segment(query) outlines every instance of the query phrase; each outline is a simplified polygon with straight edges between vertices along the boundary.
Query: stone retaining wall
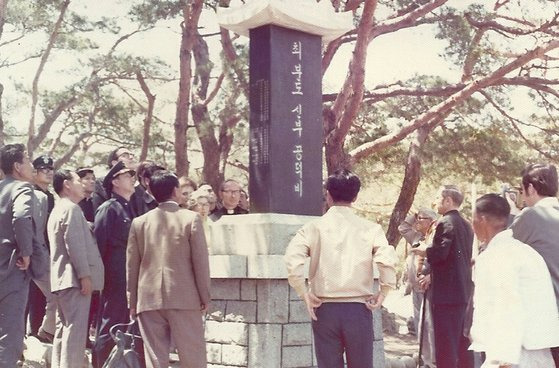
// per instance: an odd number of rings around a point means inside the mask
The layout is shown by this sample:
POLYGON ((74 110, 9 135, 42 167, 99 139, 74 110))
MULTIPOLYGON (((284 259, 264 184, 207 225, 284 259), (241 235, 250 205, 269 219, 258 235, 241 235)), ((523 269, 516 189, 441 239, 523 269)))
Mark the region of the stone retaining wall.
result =
MULTIPOLYGON (((306 216, 271 214, 226 216, 211 225, 210 269, 212 280, 212 303, 206 322, 206 337, 209 368, 236 367, 259 368, 307 368, 316 367, 310 319, 306 311, 305 304, 288 284, 283 255, 288 242, 302 225, 314 217, 306 216)), ((374 367, 384 368, 384 351, 382 337, 382 318, 379 310, 373 313, 374 337, 374 367)))
POLYGON ((270 279, 212 279, 212 292, 213 298, 212 307, 206 322, 206 336, 209 367, 264 367, 268 368, 311 367, 316 366, 312 349, 312 338, 311 327, 304 303, 289 287, 286 280, 270 279))

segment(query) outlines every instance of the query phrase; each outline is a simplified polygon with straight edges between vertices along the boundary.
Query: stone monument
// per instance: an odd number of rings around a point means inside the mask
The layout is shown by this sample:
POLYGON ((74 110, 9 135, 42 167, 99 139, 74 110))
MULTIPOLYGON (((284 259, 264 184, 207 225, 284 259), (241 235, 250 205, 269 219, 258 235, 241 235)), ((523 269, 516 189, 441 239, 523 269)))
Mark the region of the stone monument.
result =
POLYGON ((306 215, 322 215, 322 149, 323 145, 321 49, 322 43, 337 38, 352 28, 351 14, 335 13, 330 3, 326 1, 320 3, 310 0, 252 0, 241 6, 219 9, 218 16, 221 26, 237 33, 250 37, 250 163, 249 188, 252 213, 276 213, 306 215))
MULTIPOLYGON (((303 302, 289 286, 283 256, 286 246, 297 230, 308 221, 322 214, 322 184, 321 51, 322 44, 343 34, 352 28, 352 15, 335 13, 327 0, 317 4, 314 0, 250 0, 243 4, 217 10, 220 25, 242 35, 250 36, 250 179, 251 215, 225 216, 211 224, 210 268, 212 279, 212 308, 205 326, 209 368, 237 367, 266 368, 316 367, 310 319, 303 302)), ((374 313, 375 367, 384 367, 384 356, 380 313, 374 313)))

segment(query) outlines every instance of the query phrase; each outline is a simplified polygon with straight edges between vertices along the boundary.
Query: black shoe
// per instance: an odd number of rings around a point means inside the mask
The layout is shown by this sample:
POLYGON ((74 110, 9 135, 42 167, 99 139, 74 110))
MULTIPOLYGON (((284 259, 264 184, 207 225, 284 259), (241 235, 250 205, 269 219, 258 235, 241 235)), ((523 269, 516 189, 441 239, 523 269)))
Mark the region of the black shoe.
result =
POLYGON ((37 339, 43 343, 47 343, 51 344, 53 343, 54 335, 49 333, 45 331, 41 328, 36 335, 37 339))

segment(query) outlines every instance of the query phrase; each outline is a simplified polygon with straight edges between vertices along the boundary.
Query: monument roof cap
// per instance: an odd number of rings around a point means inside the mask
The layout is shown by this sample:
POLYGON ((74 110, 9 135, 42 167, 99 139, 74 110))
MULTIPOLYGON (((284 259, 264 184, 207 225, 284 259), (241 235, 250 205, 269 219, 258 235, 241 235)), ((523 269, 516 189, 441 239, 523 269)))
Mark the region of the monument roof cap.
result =
POLYGON ((354 28, 351 12, 335 12, 330 2, 324 1, 317 3, 311 0, 253 0, 239 6, 219 7, 217 12, 218 22, 222 27, 244 36, 249 36, 249 30, 265 25, 271 24, 312 34, 322 36, 323 44, 339 37, 350 30, 354 28))

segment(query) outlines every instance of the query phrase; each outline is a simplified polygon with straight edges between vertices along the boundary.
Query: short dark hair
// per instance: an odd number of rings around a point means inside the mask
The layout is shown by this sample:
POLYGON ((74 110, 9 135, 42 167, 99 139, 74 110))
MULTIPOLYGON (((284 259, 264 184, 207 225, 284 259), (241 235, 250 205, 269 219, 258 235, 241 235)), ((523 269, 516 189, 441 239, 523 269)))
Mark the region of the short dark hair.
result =
POLYGON ((179 187, 179 182, 177 177, 174 173, 165 170, 161 170, 154 173, 150 180, 150 189, 155 199, 160 203, 168 200, 172 197, 174 189, 179 187))
POLYGON ((522 184, 525 191, 531 183, 539 196, 553 197, 557 195, 558 189, 558 174, 555 166, 551 164, 544 164, 539 163, 528 165, 522 172, 522 184))
POLYGON ((22 163, 25 155, 26 150, 24 144, 10 144, 3 146, 0 150, 0 167, 5 175, 11 175, 13 172, 15 162, 22 163))
POLYGON ((112 168, 113 166, 112 162, 114 161, 118 161, 118 157, 117 153, 119 149, 126 148, 121 146, 119 147, 118 147, 109 153, 107 160, 107 164, 109 168, 112 168))
POLYGON ((475 207, 476 214, 488 216, 494 219, 503 221, 507 225, 511 209, 507 200, 503 197, 497 194, 493 193, 489 193, 482 196, 476 200, 475 207))
POLYGON ((141 178, 147 179, 151 179, 152 175, 156 172, 161 170, 165 170, 165 168, 159 165, 152 161, 142 161, 138 166, 136 170, 136 176, 140 183, 142 183, 141 178))
POLYGON ((456 185, 443 185, 442 188, 442 197, 444 198, 448 197, 452 199, 453 203, 457 206, 461 205, 464 199, 464 196, 460 190, 456 185))
POLYGON ((142 177, 146 179, 151 179, 152 177, 156 172, 165 170, 165 168, 155 163, 151 163, 145 167, 142 177))
POLYGON ((357 175, 346 169, 338 169, 326 179, 326 189, 330 194, 334 202, 353 202, 360 190, 361 182, 357 175))
POLYGON ((70 170, 64 169, 60 169, 55 172, 53 176, 53 183, 52 183, 54 191, 60 196, 60 195, 63 190, 63 185, 65 180, 69 180, 70 182, 73 178, 72 177, 72 173, 70 170))

